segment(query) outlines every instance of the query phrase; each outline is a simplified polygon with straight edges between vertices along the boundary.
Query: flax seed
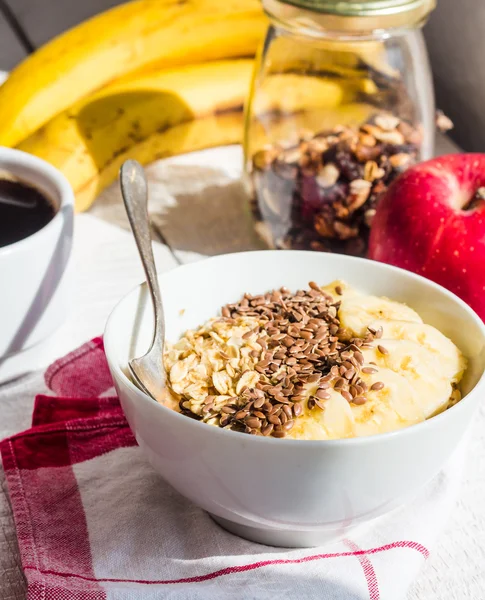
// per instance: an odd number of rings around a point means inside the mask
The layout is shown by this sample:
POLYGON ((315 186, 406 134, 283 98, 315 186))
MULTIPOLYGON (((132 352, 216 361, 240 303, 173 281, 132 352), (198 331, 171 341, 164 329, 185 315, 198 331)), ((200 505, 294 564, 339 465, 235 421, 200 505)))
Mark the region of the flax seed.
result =
POLYGON ((354 368, 350 368, 345 372, 344 376, 347 380, 351 380, 354 377, 355 373, 356 373, 354 368))
POLYGON ((259 397, 255 400, 253 405, 255 409, 259 409, 259 408, 263 407, 265 401, 264 399, 264 395, 263 397, 259 397))
POLYGON ((231 416, 229 415, 222 415, 219 422, 219 426, 222 427, 222 428, 227 426, 231 421, 231 416))
POLYGON ((342 389, 347 383, 345 379, 341 377, 340 377, 338 378, 337 378, 334 384, 334 389, 337 390, 342 389))
POLYGON ((308 379, 309 384, 310 383, 314 383, 319 381, 321 376, 317 373, 313 373, 308 379))
POLYGON ((290 420, 293 416, 292 407, 288 406, 290 405, 285 405, 282 410, 290 420))
POLYGON ((353 398, 351 394, 347 391, 343 390, 340 392, 342 396, 343 397, 349 402, 351 402, 353 398))
POLYGON ((361 366, 364 364, 365 360, 363 354, 359 351, 358 351, 354 353, 354 357, 358 364, 361 366))
POLYGON ((244 410, 240 410, 242 411, 238 411, 234 416, 235 419, 238 420, 244 419, 247 415, 248 417, 248 411, 244 410))
POLYGON ((245 419, 245 424, 253 429, 260 429, 261 427, 261 422, 258 418, 254 417, 250 417, 245 419))
POLYGON ((375 382, 370 388, 370 390, 374 391, 378 391, 382 390, 385 386, 383 382, 375 382))
POLYGON ((287 402, 287 400, 285 396, 280 392, 279 392, 274 395, 275 400, 276 400, 281 403, 283 403, 287 402))
POLYGON ((270 436, 274 428, 274 425, 271 423, 269 423, 262 428, 261 432, 263 436, 270 436))
POLYGON ((267 418, 268 422, 274 425, 280 425, 281 423, 280 418, 273 414, 269 414, 267 418))

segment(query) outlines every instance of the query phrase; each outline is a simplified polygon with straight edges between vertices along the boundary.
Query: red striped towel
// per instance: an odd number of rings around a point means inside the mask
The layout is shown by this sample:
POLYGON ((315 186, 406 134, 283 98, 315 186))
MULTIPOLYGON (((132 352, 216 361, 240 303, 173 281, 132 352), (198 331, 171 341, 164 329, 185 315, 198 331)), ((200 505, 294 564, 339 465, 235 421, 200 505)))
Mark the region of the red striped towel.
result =
POLYGON ((138 448, 114 393, 100 337, 53 364, 45 374, 46 384, 55 396, 37 395, 30 429, 3 441, 0 446, 30 600, 130 600, 163 598, 181 600, 267 599, 271 598, 339 600, 400 600, 424 562, 452 506, 458 484, 463 451, 457 454, 446 468, 412 503, 373 523, 356 537, 331 544, 322 549, 290 550, 267 547, 242 540, 220 529, 203 511, 179 495, 153 471, 138 448))

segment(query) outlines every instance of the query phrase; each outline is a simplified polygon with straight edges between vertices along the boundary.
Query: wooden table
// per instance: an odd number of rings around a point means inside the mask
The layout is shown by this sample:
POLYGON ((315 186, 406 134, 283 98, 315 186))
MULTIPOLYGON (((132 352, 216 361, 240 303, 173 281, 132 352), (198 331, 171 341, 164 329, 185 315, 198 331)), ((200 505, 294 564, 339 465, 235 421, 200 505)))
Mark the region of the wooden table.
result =
MULTIPOLYGON (((153 238, 158 241, 155 251, 159 271, 163 271, 204 256, 260 248, 261 244, 254 234, 245 206, 245 195, 239 180, 242 157, 238 147, 211 150, 158 162, 148 168, 153 238)), ((103 193, 89 213, 76 216, 76 229, 71 272, 74 278, 74 301, 69 319, 54 338, 45 356, 46 363, 67 352, 89 338, 101 333, 107 316, 117 300, 143 278, 141 267, 131 235, 125 231, 128 227, 117 186, 114 185, 103 193)), ((471 460, 467 467, 459 501, 447 530, 442 535, 439 545, 408 596, 408 600, 483 600, 485 596, 485 539, 485 481, 480 477, 479 464, 471 460)), ((25 598, 25 585, 3 479, 0 472, 0 600, 19 600, 25 598)), ((0 438, 28 426, 32 399, 19 414, 14 385, 11 389, 13 401, 2 406, 0 438)), ((482 424, 476 431, 471 443, 470 457, 485 456, 485 428, 482 424)), ((438 154, 456 151, 456 147, 444 137, 439 137, 437 147, 438 154)), ((480 423, 485 423, 485 415, 480 415, 480 423)))

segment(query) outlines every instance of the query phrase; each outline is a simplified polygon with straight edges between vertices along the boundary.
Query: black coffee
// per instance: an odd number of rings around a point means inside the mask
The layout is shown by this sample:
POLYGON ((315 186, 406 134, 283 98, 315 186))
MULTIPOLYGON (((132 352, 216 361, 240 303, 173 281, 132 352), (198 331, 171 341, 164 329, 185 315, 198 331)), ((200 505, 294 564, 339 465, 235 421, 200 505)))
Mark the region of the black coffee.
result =
POLYGON ((54 216, 56 211, 52 202, 36 188, 22 181, 0 177, 0 247, 6 246, 28 237, 43 228, 54 216))

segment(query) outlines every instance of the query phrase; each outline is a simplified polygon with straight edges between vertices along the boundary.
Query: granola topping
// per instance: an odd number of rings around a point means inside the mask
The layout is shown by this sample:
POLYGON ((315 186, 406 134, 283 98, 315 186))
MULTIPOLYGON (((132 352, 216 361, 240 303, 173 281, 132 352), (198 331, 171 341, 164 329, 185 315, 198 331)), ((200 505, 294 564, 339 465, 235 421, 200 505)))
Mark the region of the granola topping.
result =
MULTIPOLYGON (((305 400, 309 410, 324 410, 332 388, 338 390, 349 403, 360 405, 365 404, 368 387, 360 375, 364 362, 362 349, 374 346, 373 342, 381 337, 382 330, 368 330, 364 338, 348 337, 340 325, 338 314, 340 302, 311 281, 308 290, 298 290, 295 294, 284 288, 259 296, 245 295, 239 302, 222 307, 222 318, 213 319, 196 331, 190 331, 178 342, 171 347, 166 357, 172 389, 179 395, 179 410, 188 416, 218 426, 257 435, 285 437, 303 411, 305 400)), ((343 292, 338 284, 335 289, 336 298, 343 292)))

